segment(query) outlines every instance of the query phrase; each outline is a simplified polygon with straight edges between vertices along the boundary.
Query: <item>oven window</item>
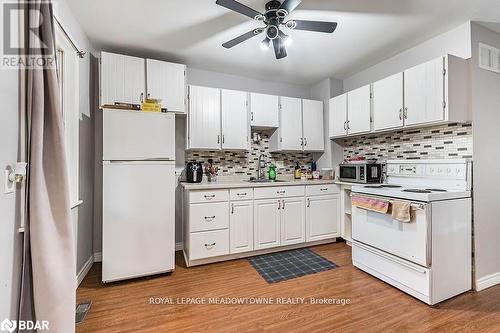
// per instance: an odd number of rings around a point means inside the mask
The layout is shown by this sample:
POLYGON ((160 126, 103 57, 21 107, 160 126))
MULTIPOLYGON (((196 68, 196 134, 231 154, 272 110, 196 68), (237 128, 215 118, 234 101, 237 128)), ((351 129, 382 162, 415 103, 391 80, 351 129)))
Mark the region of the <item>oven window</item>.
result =
POLYGON ((340 169, 340 178, 357 180, 356 179, 356 168, 355 166, 351 167, 347 167, 343 166, 340 169))

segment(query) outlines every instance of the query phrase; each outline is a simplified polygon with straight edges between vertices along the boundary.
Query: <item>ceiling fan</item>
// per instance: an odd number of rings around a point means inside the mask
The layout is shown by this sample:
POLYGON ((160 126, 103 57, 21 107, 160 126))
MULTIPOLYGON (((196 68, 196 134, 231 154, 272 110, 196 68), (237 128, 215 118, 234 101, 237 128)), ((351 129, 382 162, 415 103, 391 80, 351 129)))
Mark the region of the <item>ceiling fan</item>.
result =
POLYGON ((263 14, 253 9, 234 0, 217 0, 216 4, 232 10, 239 13, 266 24, 266 27, 258 28, 254 29, 221 45, 226 48, 231 48, 265 31, 266 37, 261 43, 261 47, 268 49, 272 41, 276 58, 281 59, 287 56, 286 47, 292 39, 279 29, 282 25, 291 30, 298 30, 329 33, 333 33, 337 26, 337 22, 308 21, 306 20, 290 20, 285 22, 285 18, 300 4, 302 0, 284 0, 282 4, 280 1, 274 0, 267 2, 265 6, 266 12, 263 14))

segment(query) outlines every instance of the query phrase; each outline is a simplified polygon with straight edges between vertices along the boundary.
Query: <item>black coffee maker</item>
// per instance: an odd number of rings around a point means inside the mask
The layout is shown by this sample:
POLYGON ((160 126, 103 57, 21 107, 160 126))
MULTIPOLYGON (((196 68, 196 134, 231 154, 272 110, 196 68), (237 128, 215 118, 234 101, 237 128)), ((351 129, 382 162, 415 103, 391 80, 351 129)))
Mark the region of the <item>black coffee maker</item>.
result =
POLYGON ((186 181, 189 183, 200 183, 202 182, 203 174, 203 167, 201 163, 197 162, 188 162, 186 168, 186 181))

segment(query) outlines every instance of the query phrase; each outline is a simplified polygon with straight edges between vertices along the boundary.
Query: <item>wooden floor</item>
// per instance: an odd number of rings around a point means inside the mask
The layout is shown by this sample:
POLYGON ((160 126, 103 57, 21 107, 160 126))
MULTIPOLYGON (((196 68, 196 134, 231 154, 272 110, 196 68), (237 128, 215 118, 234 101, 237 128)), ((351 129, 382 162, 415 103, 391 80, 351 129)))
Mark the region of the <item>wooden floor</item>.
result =
POLYGON ((93 300, 92 308, 85 321, 77 326, 77 333, 90 332, 263 332, 500 332, 500 285, 478 293, 470 292, 440 304, 439 308, 430 307, 352 266, 350 248, 344 242, 314 247, 314 251, 339 265, 336 269, 274 284, 267 284, 245 259, 185 269, 181 254, 177 254, 177 267, 173 274, 104 285, 100 281, 101 265, 96 263, 79 288, 77 294, 78 301, 93 300), (344 298, 351 300, 349 305, 178 305, 153 305, 149 303, 151 297, 173 298, 174 304, 178 298, 217 297, 304 297, 308 303, 309 297, 344 298))

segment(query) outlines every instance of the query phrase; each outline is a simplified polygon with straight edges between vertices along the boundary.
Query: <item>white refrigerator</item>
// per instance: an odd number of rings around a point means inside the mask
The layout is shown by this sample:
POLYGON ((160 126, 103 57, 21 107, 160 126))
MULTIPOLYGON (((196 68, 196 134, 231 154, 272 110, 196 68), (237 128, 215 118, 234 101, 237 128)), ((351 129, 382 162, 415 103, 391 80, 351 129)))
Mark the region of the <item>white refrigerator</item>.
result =
POLYGON ((175 116, 170 114, 135 111, 109 110, 103 109, 103 221, 102 282, 110 282, 173 271, 175 266, 175 116))

